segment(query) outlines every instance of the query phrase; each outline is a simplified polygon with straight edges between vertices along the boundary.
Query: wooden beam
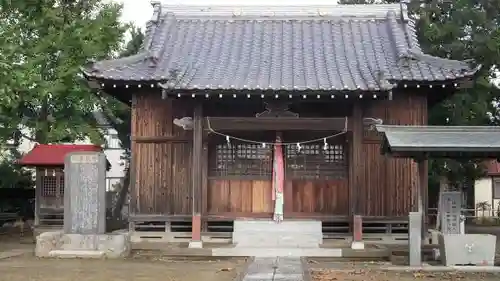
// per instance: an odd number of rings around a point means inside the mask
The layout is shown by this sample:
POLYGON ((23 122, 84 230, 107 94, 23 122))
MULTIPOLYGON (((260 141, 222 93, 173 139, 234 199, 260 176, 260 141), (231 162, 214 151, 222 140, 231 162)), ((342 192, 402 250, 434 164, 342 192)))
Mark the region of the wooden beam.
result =
POLYGON ((201 102, 195 105, 193 116, 193 143, 192 166, 192 213, 192 242, 197 242, 201 243, 201 222, 202 200, 202 187, 203 181, 202 177, 203 167, 203 111, 201 102))
POLYGON ((282 117, 275 118, 273 117, 262 117, 258 118, 254 117, 207 117, 205 120, 205 129, 219 131, 248 131, 277 130, 281 131, 292 130, 321 131, 339 131, 348 130, 347 118, 304 118, 282 117))
POLYGON ((191 137, 181 136, 134 136, 130 139, 134 142, 139 143, 159 143, 178 142, 188 142, 192 140, 192 138, 191 137))

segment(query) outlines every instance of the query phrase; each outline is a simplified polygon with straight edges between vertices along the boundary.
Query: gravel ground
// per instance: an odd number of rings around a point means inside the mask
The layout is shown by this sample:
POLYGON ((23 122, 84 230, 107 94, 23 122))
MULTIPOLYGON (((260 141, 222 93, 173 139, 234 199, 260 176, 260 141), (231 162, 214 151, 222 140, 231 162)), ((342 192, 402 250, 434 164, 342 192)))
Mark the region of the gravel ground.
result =
POLYGON ((413 280, 426 281, 450 280, 457 281, 496 281, 500 280, 500 274, 486 273, 469 273, 447 272, 432 273, 430 272, 397 272, 381 270, 381 266, 389 266, 389 263, 359 262, 355 262, 351 263, 347 262, 342 263, 338 262, 332 262, 309 260, 310 272, 313 281, 374 281, 415 281, 413 280))
POLYGON ((75 281, 160 281, 233 281, 244 269, 245 259, 214 260, 176 260, 163 258, 149 259, 107 260, 94 260, 72 259, 63 260, 47 259, 38 259, 30 255, 0 260, 0 281, 75 281))
POLYGON ((20 256, 0 260, 0 281, 105 281, 201 281, 232 281, 245 270, 246 258, 237 258, 220 260, 203 258, 191 259, 174 259, 157 255, 145 255, 135 254, 132 258, 124 260, 46 259, 39 259, 33 256, 34 242, 32 235, 21 236, 9 234, 11 235, 0 235, 0 254, 6 254, 20 250, 28 253, 20 256))

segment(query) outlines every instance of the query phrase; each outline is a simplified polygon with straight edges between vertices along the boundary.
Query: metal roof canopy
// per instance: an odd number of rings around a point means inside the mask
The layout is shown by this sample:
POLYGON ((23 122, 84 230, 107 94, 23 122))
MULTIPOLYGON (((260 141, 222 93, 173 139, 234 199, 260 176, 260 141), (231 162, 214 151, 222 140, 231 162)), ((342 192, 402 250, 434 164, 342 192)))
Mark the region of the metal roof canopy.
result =
POLYGON ((375 125, 376 130, 383 134, 382 153, 394 157, 419 159, 420 160, 430 158, 493 158, 500 159, 500 127, 486 126, 415 126, 393 125, 375 125))

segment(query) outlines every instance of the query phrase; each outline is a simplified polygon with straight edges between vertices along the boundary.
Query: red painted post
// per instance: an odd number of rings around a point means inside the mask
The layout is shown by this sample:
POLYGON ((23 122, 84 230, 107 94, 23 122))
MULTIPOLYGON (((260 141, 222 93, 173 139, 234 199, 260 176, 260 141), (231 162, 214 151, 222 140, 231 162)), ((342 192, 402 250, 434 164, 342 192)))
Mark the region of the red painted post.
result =
POLYGON ((363 238, 362 231, 362 217, 359 215, 354 215, 353 218, 353 240, 351 246, 352 249, 361 250, 365 249, 364 248, 363 238))
POLYGON ((359 242, 362 241, 362 217, 359 215, 354 215, 353 218, 353 241, 359 242))
POLYGON ((196 242, 201 241, 201 216, 198 212, 197 214, 193 214, 192 221, 192 241, 196 242))

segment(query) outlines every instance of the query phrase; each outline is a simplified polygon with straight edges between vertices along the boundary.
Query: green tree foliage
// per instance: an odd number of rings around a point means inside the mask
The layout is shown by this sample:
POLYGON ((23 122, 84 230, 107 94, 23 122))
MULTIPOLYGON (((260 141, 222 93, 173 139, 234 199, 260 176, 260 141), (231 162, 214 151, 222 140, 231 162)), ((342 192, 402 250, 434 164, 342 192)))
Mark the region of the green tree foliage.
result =
MULTIPOLYGON (((460 90, 452 96, 431 108, 429 112, 429 125, 491 125, 499 118, 490 118, 498 115, 498 110, 493 104, 500 95, 499 89, 491 83, 492 79, 496 78, 495 71, 500 62, 500 0, 465 0, 443 1, 438 0, 422 1, 410 1, 409 8, 413 17, 418 18, 418 35, 423 51, 429 54, 441 57, 462 60, 471 60, 483 66, 472 88, 460 90)), ((429 170, 431 183, 436 184, 440 177, 446 177, 454 183, 463 183, 479 177, 483 172, 482 168, 474 158, 464 160, 431 160, 429 170)), ((339 1, 345 4, 363 4, 375 2, 398 2, 400 1, 346 0, 339 1)))
POLYGON ((101 138, 92 114, 98 101, 82 80, 81 67, 90 59, 102 59, 119 50, 121 40, 127 27, 118 21, 122 7, 110 1, 92 0, 67 1, 63 0, 49 0, 29 1, 0 1, 0 141, 4 142, 9 138, 22 136, 40 143, 67 142, 90 137, 95 142, 99 142, 101 138), (26 134, 18 130, 21 126, 28 130, 26 134))
MULTIPOLYGON (((478 1, 466 0, 448 1, 429 1, 426 5, 414 10, 420 15, 419 28, 420 41, 425 51, 431 54, 443 57, 462 60, 470 59, 483 66, 472 88, 460 90, 456 94, 432 108, 429 117, 429 123, 435 125, 493 125, 491 115, 497 116, 497 109, 493 102, 497 100, 500 94, 499 89, 491 83, 496 76, 496 70, 500 62, 500 0, 484 0, 478 1)), ((483 168, 477 160, 473 159, 463 160, 435 160, 431 162, 431 180, 436 181, 439 176, 445 176, 453 183, 459 183, 470 182, 483 174, 483 168)))

